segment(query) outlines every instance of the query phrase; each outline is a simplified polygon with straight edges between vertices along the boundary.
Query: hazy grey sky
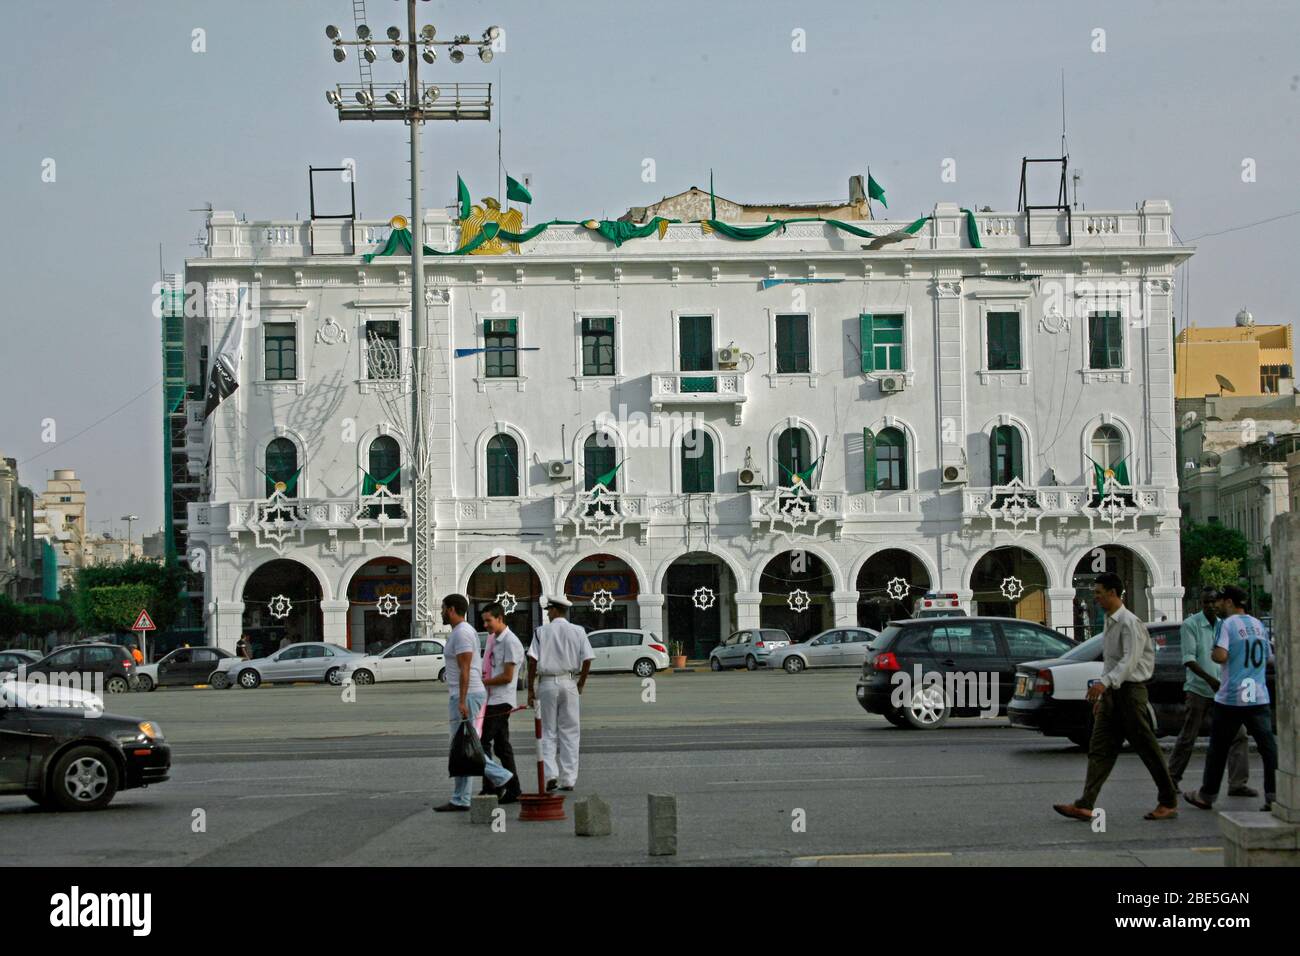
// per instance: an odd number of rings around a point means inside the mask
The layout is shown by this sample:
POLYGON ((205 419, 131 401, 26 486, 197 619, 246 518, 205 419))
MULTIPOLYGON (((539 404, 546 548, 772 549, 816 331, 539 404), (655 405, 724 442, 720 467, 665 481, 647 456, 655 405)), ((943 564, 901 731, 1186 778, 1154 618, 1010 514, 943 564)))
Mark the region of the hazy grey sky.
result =
MULTIPOLYGON (((1300 5, 1290 2, 1189 0, 1105 2, 791 2, 724 0, 449 2, 421 2, 421 22, 433 22, 441 37, 501 24, 508 46, 491 64, 438 62, 433 79, 501 82, 506 168, 533 175, 533 218, 611 216, 706 180, 712 166, 718 194, 739 200, 823 200, 845 196, 848 177, 870 165, 898 219, 925 215, 937 200, 1014 210, 1021 155, 1052 156, 1059 150, 1059 70, 1065 68, 1071 161, 1084 174, 1079 196, 1090 209, 1127 209, 1145 198, 1170 198, 1183 240, 1300 209, 1300 5), (656 160, 658 182, 641 182, 641 163, 656 160), (956 183, 939 179, 945 157, 957 162, 956 183), (1241 181, 1244 158, 1257 161, 1257 182, 1241 181), (791 51, 795 29, 806 31, 806 53, 791 51), (1105 53, 1092 52, 1097 28, 1105 30, 1105 53)), ((383 218, 406 207, 406 135, 400 124, 338 124, 322 93, 335 83, 357 82, 356 61, 334 64, 323 29, 331 21, 351 31, 351 0, 73 0, 23 6, 3 58, 2 247, 5 346, 0 351, 0 454, 19 458, 22 480, 39 489, 52 468, 74 467, 86 483, 93 530, 124 529, 116 516, 135 512, 147 532, 161 522, 161 396, 158 388, 76 438, 71 437, 161 379, 159 327, 150 310, 161 242, 168 272, 198 252, 204 202, 257 219, 307 215, 307 166, 357 160, 359 213, 383 218), (60 447, 42 444, 42 419, 55 419, 60 447), (206 53, 191 52, 195 28, 206 30, 206 53), (56 181, 41 181, 46 158, 56 160, 56 181)), ((1298 216, 1200 241, 1178 320, 1223 325, 1245 304, 1260 322, 1291 322, 1300 284, 1298 216)), ((458 169, 476 196, 492 192, 497 170, 495 124, 436 124, 426 139, 426 204, 451 202, 458 169)), ((404 21, 404 2, 366 0, 375 34, 404 21)), ((381 58, 374 79, 398 81, 400 68, 381 58)))

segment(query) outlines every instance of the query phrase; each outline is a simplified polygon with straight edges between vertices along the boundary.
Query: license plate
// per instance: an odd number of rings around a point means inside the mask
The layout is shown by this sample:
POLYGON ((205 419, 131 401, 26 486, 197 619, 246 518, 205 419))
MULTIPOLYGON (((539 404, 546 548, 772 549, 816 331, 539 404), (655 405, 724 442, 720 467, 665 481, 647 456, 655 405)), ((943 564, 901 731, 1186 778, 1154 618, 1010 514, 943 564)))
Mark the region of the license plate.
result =
POLYGON ((1018 675, 1016 685, 1015 696, 1020 697, 1027 696, 1027 690, 1028 678, 1024 675, 1018 675))

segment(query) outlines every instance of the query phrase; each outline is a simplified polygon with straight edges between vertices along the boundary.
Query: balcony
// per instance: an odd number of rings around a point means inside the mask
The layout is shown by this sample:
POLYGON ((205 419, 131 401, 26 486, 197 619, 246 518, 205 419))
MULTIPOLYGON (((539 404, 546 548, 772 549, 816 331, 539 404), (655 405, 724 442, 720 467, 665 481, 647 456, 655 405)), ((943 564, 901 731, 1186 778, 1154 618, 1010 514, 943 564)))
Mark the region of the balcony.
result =
POLYGON ((409 543, 410 500, 408 495, 395 495, 385 490, 372 495, 351 498, 309 499, 288 498, 278 492, 267 498, 236 500, 218 503, 196 503, 189 506, 189 535, 228 533, 232 546, 250 543, 283 554, 291 547, 306 544, 308 535, 324 534, 327 549, 335 550, 339 539, 388 545, 409 543))
POLYGON ((1167 489, 1160 486, 1121 485, 1109 480, 1100 495, 1095 485, 1060 486, 1028 486, 1016 480, 1007 485, 987 487, 967 487, 962 490, 962 525, 964 530, 983 530, 980 526, 987 522, 987 530, 1014 537, 1046 530, 1043 523, 1055 521, 1063 530, 1073 520, 1086 521, 1090 531, 1109 531, 1113 536, 1125 531, 1136 531, 1140 520, 1146 519, 1157 526, 1168 510, 1167 489))
POLYGON ((802 484, 789 488, 776 488, 747 492, 750 526, 754 531, 782 535, 793 542, 797 537, 815 536, 823 529, 829 530, 837 541, 842 535, 845 517, 846 495, 843 491, 811 489, 802 484))
POLYGON ((651 377, 651 406, 654 413, 661 413, 668 406, 687 408, 730 406, 733 425, 741 425, 743 406, 747 399, 744 373, 734 370, 717 370, 715 371, 669 372, 654 373, 651 377))

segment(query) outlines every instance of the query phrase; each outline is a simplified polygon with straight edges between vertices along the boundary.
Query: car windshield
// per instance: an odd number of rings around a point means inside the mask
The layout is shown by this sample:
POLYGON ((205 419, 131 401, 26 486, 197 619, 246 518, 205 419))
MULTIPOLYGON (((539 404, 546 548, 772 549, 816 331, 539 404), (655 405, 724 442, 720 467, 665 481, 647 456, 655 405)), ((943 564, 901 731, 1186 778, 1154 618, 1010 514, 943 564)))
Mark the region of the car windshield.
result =
POLYGON ((1073 662, 1087 662, 1101 659, 1103 635, 1099 634, 1088 639, 1061 655, 1061 659, 1073 662))

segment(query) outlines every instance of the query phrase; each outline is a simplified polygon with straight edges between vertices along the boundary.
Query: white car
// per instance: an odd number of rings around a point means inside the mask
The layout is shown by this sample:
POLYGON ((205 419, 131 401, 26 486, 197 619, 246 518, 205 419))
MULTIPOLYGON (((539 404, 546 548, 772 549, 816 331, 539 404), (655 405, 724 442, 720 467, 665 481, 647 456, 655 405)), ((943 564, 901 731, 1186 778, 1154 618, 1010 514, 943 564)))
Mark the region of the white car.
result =
POLYGON ((871 643, 880 635, 872 629, 857 627, 845 627, 826 630, 804 642, 788 644, 772 652, 767 659, 767 669, 783 668, 787 673, 795 674, 812 667, 862 667, 871 643))
POLYGON ((587 634, 594 653, 590 672, 631 672, 641 677, 653 676, 657 671, 669 668, 670 658, 666 647, 657 635, 649 631, 622 628, 592 631, 587 634))
POLYGON ((445 680, 444 644, 442 640, 422 638, 402 640, 379 654, 364 655, 348 661, 342 668, 341 681, 365 685, 381 682, 431 680, 445 680))

